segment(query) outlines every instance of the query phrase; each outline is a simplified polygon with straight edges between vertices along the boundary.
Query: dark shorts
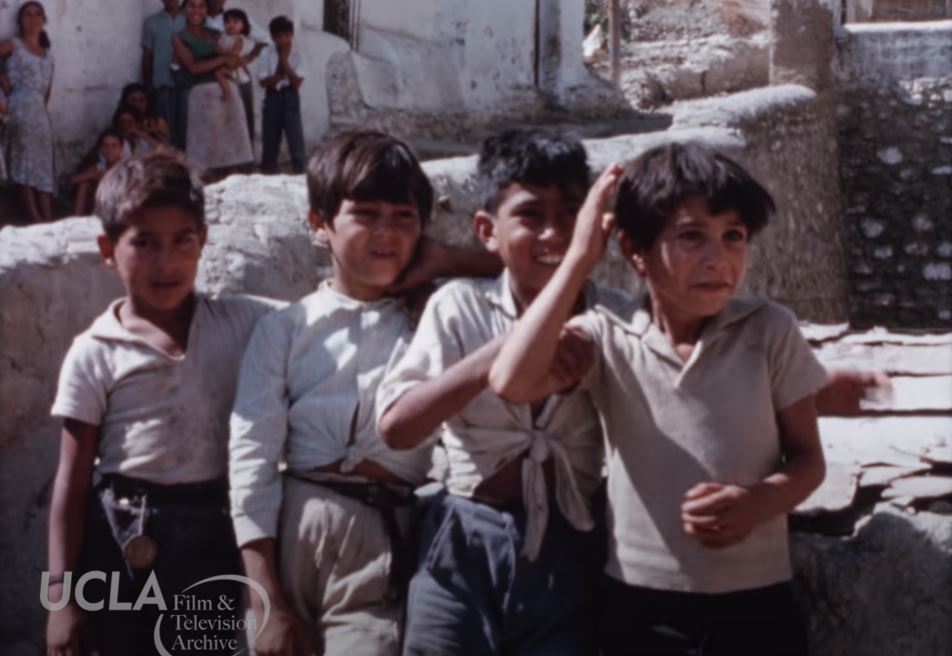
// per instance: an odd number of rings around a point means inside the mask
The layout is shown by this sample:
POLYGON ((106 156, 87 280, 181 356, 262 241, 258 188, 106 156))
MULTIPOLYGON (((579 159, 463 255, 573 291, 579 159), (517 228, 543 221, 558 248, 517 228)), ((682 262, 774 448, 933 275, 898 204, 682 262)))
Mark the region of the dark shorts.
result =
POLYGON ((171 654, 231 654, 235 652, 230 641, 237 638, 244 647, 243 631, 235 629, 242 618, 245 586, 235 581, 199 582, 211 577, 242 574, 241 563, 229 513, 227 486, 222 484, 203 484, 196 486, 155 486, 117 477, 96 484, 88 504, 81 564, 83 570, 104 572, 108 580, 104 583, 94 579, 86 586, 85 597, 91 601, 106 599, 107 608, 89 613, 100 655, 156 654, 154 630, 160 621, 160 640, 171 654), (148 537, 157 547, 156 557, 150 565, 135 569, 123 556, 123 545, 140 534, 148 537), (113 578, 117 580, 118 602, 134 604, 146 588, 147 598, 139 609, 108 609, 113 578), (156 583, 166 608, 162 609, 154 602, 156 596, 149 586, 156 583), (211 621, 198 630, 198 620, 211 621))
POLYGON ((564 519, 553 501, 541 553, 532 563, 522 553, 527 517, 522 509, 503 510, 447 493, 435 499, 424 522, 420 565, 410 584, 404 653, 418 655, 454 654, 458 656, 492 654, 559 656, 592 654, 592 608, 598 550, 593 547, 596 532, 582 533, 572 528, 564 519))
POLYGON ((627 585, 609 576, 603 576, 600 598, 602 656, 802 656, 806 654, 806 634, 789 582, 761 588, 722 594, 701 594, 667 591, 627 585))

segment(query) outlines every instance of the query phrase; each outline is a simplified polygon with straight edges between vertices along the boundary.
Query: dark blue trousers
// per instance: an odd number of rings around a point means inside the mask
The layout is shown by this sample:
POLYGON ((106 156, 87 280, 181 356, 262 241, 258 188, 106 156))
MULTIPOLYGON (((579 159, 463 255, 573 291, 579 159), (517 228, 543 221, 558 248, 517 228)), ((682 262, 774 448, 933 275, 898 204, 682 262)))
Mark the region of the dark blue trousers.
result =
POLYGON ((106 572, 107 582, 92 581, 86 587, 84 596, 91 601, 106 600, 107 608, 89 613, 98 652, 101 656, 144 656, 160 653, 155 645, 155 628, 160 619, 160 638, 166 650, 174 654, 231 654, 238 650, 224 647, 223 640, 237 639, 244 648, 243 633, 228 626, 243 618, 243 597, 248 587, 232 581, 200 582, 209 577, 242 574, 242 569, 228 508, 227 486, 208 486, 193 494, 187 486, 150 486, 146 491, 128 478, 121 483, 100 483, 91 495, 86 518, 82 562, 82 570, 106 572), (112 576, 118 576, 118 601, 134 603, 153 572, 166 606, 165 612, 153 604, 144 605, 138 610, 108 610, 112 576), (132 568, 123 556, 123 544, 138 534, 145 535, 157 545, 157 556, 151 565, 138 569, 132 568), (195 618, 225 623, 198 628, 195 618))
POLYGON ((432 656, 450 654, 458 656, 498 654, 528 656, 589 655, 593 653, 591 608, 598 550, 592 549, 593 535, 579 532, 569 526, 553 503, 540 556, 533 563, 521 555, 527 519, 523 510, 503 511, 450 493, 436 499, 425 519, 420 565, 409 586, 404 654, 432 656))
POLYGON ((262 118, 262 173, 274 173, 278 171, 278 157, 283 133, 287 139, 293 173, 300 173, 304 172, 306 155, 300 106, 300 96, 297 90, 290 87, 285 87, 279 91, 268 90, 265 95, 262 118))

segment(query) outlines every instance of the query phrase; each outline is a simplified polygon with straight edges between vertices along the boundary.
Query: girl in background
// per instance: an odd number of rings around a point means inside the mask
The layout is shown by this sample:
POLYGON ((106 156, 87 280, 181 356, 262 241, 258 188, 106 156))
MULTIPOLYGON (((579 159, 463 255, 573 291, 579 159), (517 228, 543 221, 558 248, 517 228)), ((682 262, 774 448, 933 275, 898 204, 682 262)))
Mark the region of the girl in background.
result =
POLYGON ((152 140, 161 144, 169 144, 170 134, 168 126, 163 118, 155 114, 151 106, 145 86, 140 83, 129 83, 122 89, 119 106, 129 105, 137 109, 142 117, 141 124, 142 131, 152 140))
POLYGON ((147 154, 159 147, 160 143, 154 139, 144 130, 142 114, 133 105, 122 105, 115 111, 112 121, 112 127, 121 133, 125 141, 124 156, 147 154))
POLYGON ((241 39, 241 47, 237 54, 241 56, 241 66, 233 70, 234 78, 238 85, 246 117, 249 137, 253 147, 255 137, 254 118, 253 81, 247 65, 255 59, 262 48, 264 44, 257 44, 251 37, 251 24, 246 13, 240 9, 233 8, 225 11, 222 17, 226 33, 219 38, 219 47, 226 46, 233 39, 241 39))
POLYGON ((98 137, 96 147, 98 154, 98 161, 83 168, 71 177, 71 182, 76 188, 76 193, 73 216, 86 216, 92 213, 95 193, 99 183, 105 173, 122 159, 125 142, 121 133, 116 128, 107 128, 98 137))

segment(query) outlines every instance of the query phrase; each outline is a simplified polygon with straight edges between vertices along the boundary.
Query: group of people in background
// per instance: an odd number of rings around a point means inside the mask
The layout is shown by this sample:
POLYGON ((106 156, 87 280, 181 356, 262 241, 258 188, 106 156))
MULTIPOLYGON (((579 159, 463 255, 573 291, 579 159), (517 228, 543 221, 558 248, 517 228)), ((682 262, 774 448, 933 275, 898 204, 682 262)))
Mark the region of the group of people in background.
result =
MULTIPOLYGON (((304 171, 305 151, 299 89, 304 80, 298 51, 294 49, 294 24, 285 15, 273 18, 266 32, 238 8, 223 8, 227 0, 163 0, 163 9, 145 19, 142 31, 142 81, 125 85, 110 125, 100 132, 92 149, 81 161, 70 180, 74 190, 73 215, 90 215, 99 179, 121 159, 165 148, 180 150, 210 179, 254 169, 254 81, 263 89, 261 171, 276 174, 282 136, 287 139, 293 173, 304 171)), ((48 107, 55 64, 50 41, 45 29, 47 17, 41 2, 24 2, 17 13, 17 37, 0 43, 0 61, 5 60, 5 74, 0 79, 0 126, 7 124, 0 142, 0 180, 13 184, 30 224, 53 220, 53 198, 57 190, 53 133, 48 107)))

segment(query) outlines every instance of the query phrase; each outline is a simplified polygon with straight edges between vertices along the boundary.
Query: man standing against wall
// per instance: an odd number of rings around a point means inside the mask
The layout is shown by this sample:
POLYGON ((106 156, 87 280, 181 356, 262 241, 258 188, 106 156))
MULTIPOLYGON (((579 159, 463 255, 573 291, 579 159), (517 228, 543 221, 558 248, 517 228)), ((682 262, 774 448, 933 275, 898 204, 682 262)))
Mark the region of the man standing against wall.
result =
POLYGON ((153 105, 158 113, 168 124, 173 145, 184 152, 186 140, 188 88, 177 86, 173 74, 173 59, 172 36, 185 28, 185 19, 178 0, 162 0, 164 9, 146 18, 143 23, 142 38, 142 80, 153 99, 153 105))

